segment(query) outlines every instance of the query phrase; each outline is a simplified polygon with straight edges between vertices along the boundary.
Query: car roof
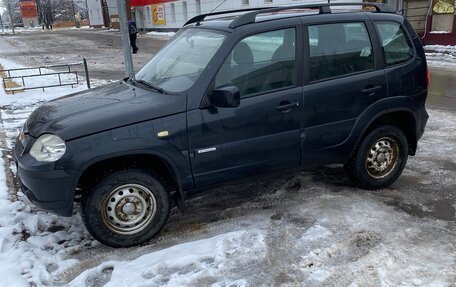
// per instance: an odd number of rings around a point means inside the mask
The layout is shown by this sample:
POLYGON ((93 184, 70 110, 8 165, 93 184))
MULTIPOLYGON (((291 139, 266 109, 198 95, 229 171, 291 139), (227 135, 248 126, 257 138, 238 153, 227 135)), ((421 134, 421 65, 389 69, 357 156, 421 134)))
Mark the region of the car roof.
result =
MULTIPOLYGON (((376 14, 376 19, 382 18, 389 19, 396 17, 403 18, 399 14, 393 13, 392 7, 388 7, 385 13, 378 10, 374 11, 369 11, 357 9, 344 9, 342 5, 322 3, 321 4, 294 6, 287 6, 267 8, 248 9, 238 10, 231 10, 219 12, 200 15, 195 17, 187 22, 183 27, 199 27, 216 29, 230 32, 241 26, 258 23, 300 17, 305 20, 309 16, 309 20, 315 17, 321 17, 327 20, 344 20, 352 17, 358 19, 363 17, 364 19, 366 14, 376 14), (321 7, 331 7, 337 5, 336 9, 329 10, 322 13, 321 7), (270 11, 277 8, 279 11, 270 11), (248 18, 246 21, 242 18, 248 18), (303 8, 296 8, 298 7, 305 7, 303 8)), ((346 3, 352 6, 360 6, 371 3, 346 3)), ((378 6, 374 2, 373 6, 378 6)))

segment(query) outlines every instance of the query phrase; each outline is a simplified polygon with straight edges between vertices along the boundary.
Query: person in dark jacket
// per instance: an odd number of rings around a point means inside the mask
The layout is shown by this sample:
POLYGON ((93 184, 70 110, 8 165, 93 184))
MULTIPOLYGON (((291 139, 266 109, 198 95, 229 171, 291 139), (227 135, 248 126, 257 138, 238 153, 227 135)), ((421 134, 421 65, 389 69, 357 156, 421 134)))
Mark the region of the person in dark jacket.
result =
POLYGON ((130 40, 130 44, 133 50, 133 54, 136 54, 138 50, 138 47, 136 46, 137 32, 138 34, 137 29, 135 21, 131 20, 128 21, 129 36, 130 40))

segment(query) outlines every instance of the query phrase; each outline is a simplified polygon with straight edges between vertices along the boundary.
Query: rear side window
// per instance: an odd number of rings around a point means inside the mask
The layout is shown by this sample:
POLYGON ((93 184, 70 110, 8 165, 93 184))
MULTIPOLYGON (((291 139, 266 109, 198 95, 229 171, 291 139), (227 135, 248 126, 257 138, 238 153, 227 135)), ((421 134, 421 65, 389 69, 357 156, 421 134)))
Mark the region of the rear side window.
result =
POLYGON ((379 33, 382 43, 385 60, 387 65, 392 65, 408 61, 410 59, 413 57, 413 49, 411 44, 400 24, 396 23, 377 23, 375 24, 379 33))
POLYGON ((241 97, 245 97, 259 93, 265 93, 272 90, 293 86, 296 84, 295 75, 295 64, 296 34, 294 28, 289 28, 252 35, 245 38, 236 45, 225 61, 215 78, 215 88, 231 85, 238 86, 241 97))
POLYGON ((373 69, 374 65, 374 60, 371 42, 366 27, 364 23, 360 22, 353 23, 339 23, 308 26, 310 53, 310 77, 312 81, 341 76, 368 70, 373 69))

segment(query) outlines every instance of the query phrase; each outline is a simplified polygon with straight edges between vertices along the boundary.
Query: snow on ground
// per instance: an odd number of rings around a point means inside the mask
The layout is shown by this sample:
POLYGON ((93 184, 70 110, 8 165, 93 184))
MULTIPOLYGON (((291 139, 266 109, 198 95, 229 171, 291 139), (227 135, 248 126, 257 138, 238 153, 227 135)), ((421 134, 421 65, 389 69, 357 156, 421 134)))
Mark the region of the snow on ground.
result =
MULTIPOLYGON (((33 27, 16 27, 15 29, 15 33, 18 34, 23 34, 35 32, 40 32, 51 31, 46 29, 44 29, 40 26, 37 26, 33 27)), ((72 27, 55 27, 52 29, 57 30, 83 30, 94 29, 94 28, 87 26, 81 26, 80 28, 72 27)), ((0 35, 4 34, 8 34, 12 35, 13 33, 12 29, 10 28, 4 28, 3 31, 0 27, 0 35)))
MULTIPOLYGON (((79 215, 69 218, 65 218, 39 211, 28 202, 23 194, 19 193, 19 201, 11 202, 8 197, 9 192, 6 186, 5 172, 0 172, 0 272, 3 286, 28 286, 28 283, 42 285, 53 281, 51 272, 58 272, 67 268, 73 264, 75 260, 63 257, 71 250, 76 250, 86 245, 96 244, 84 229, 79 215)), ((52 88, 43 90, 34 90, 13 94, 6 94, 2 87, 0 91, 0 114, 1 118, 0 127, 6 134, 6 148, 11 149, 18 133, 29 114, 43 102, 74 92, 87 89, 84 84, 72 89, 68 87, 52 88)), ((4 68, 19 68, 20 66, 1 58, 0 63, 4 68)), ((6 168, 10 168, 15 171, 15 166, 7 167, 2 159, 0 164, 6 168)), ((2 149, 2 153, 8 152, 2 149)))
POLYGON ((426 58, 429 66, 432 68, 456 69, 456 46, 432 45, 426 45, 424 47, 426 54, 426 58))
POLYGON ((146 33, 146 35, 160 37, 166 38, 170 38, 175 35, 175 32, 162 32, 156 31, 153 31, 146 33))
MULTIPOLYGON (((39 31, 43 30, 42 29, 41 27, 35 27, 31 28, 25 27, 27 28, 21 27, 15 27, 14 31, 16 34, 29 33, 39 31)), ((3 28, 3 31, 0 27, 0 35, 5 34, 13 34, 13 32, 11 28, 3 28)))
MULTIPOLYGON (((27 93, 26 99, 23 94, 16 92, 6 97, 0 97, 0 105, 14 105, 18 103, 22 105, 27 104, 35 103, 40 101, 52 99, 61 96, 63 92, 64 94, 68 93, 68 87, 48 88, 44 93, 32 92, 34 93, 27 93)), ((28 77, 24 78, 24 85, 29 88, 38 87, 45 85, 59 85, 59 76, 57 75, 45 75, 56 71, 46 68, 41 69, 42 76, 36 77, 28 77)), ((10 72, 10 77, 15 77, 33 75, 37 75, 41 72, 37 69, 29 69, 31 70, 13 71, 10 72)), ((15 63, 5 59, 0 59, 0 65, 7 69, 13 69, 22 68, 22 66, 15 64, 15 63)), ((62 84, 75 83, 77 77, 73 74, 62 74, 60 77, 62 84)), ((69 90, 75 92, 86 89, 86 85, 85 78, 78 74, 80 85, 75 85, 74 90, 71 86, 69 90)), ((16 78, 12 80, 17 83, 22 88, 21 78, 16 78)), ((58 72, 64 71, 60 68, 59 68, 58 72)), ((98 80, 93 84, 99 84, 98 80)), ((78 63, 70 63, 73 65, 78 63)), ((0 85, 2 85, 1 81, 0 85)))
MULTIPOLYGON (((102 278, 106 286, 445 286, 454 280, 456 273, 452 265, 456 257, 451 234, 446 234, 445 223, 428 220, 418 221, 375 200, 352 194, 334 194, 325 187, 317 185, 311 187, 316 196, 310 200, 299 202, 278 214, 263 213, 263 218, 250 216, 240 219, 245 227, 206 239, 180 244, 158 251, 149 253, 132 260, 107 261, 94 268, 85 271, 69 284, 69 286, 90 286, 95 278, 102 278)), ((297 193, 308 193, 310 190, 300 189, 297 193)), ((278 194, 269 199, 278 199, 278 194)), ((304 183, 310 178, 303 177, 304 183)))
MULTIPOLYGON (((17 201, 10 201, 5 174, 0 171, 0 277, 4 286, 116 286, 364 286, 448 286, 456 281, 456 247, 454 241, 456 230, 453 222, 426 215, 441 211, 434 203, 420 204, 416 215, 404 206, 398 206, 393 201, 407 194, 410 205, 434 192, 448 193, 447 209, 456 204, 451 192, 456 188, 453 168, 444 168, 445 164, 456 167, 456 117, 454 113, 430 109, 430 119, 417 156, 410 159, 399 183, 386 190, 374 192, 351 188, 339 168, 333 167, 317 171, 301 171, 278 186, 255 183, 236 192, 228 189, 213 195, 209 194, 188 203, 191 210, 181 215, 174 214, 161 236, 175 239, 172 244, 160 245, 160 237, 151 245, 116 250, 102 246, 91 238, 83 226, 79 214, 69 218, 59 217, 37 209, 19 192, 17 201), (195 213, 209 222, 201 220, 187 229, 169 231, 177 222, 185 226, 195 213), (209 213, 206 203, 212 201, 218 212, 209 213)), ((0 130, 5 130, 7 144, 1 153, 8 154, 14 139, 30 112, 42 102, 86 88, 81 86, 76 88, 52 88, 45 91, 37 90, 10 95, 0 89, 0 130)), ((0 59, 4 67, 11 68, 13 63, 0 59)))

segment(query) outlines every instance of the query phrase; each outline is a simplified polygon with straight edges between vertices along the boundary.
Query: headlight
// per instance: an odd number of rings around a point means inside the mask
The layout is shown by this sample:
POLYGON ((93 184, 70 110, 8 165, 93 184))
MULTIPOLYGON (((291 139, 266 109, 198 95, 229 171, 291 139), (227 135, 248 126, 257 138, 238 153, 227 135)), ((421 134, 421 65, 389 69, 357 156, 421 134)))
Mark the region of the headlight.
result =
POLYGON ((38 161, 43 162, 54 162, 60 159, 64 154, 66 150, 66 146, 64 141, 59 137, 55 135, 49 134, 44 134, 37 139, 34 143, 30 151, 30 155, 38 161))

